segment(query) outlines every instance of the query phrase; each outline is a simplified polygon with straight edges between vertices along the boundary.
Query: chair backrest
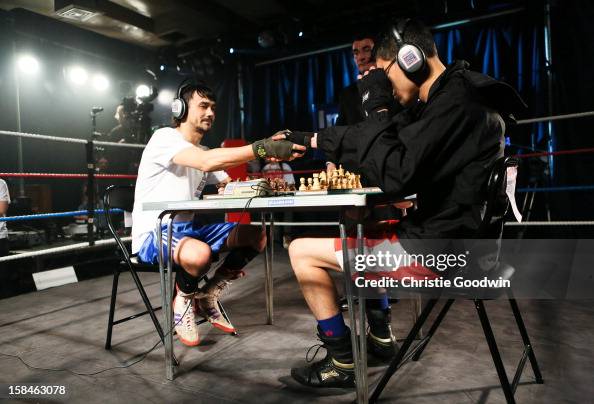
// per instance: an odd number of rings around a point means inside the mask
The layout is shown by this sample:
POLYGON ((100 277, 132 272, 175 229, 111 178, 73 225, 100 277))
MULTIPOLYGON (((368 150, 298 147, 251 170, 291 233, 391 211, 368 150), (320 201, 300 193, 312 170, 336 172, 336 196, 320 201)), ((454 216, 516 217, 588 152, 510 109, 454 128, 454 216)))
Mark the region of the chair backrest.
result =
POLYGON ((511 167, 517 167, 519 163, 518 159, 511 157, 502 157, 496 161, 491 170, 486 187, 487 198, 484 210, 484 215, 476 235, 477 239, 499 239, 502 235, 505 217, 509 207, 509 199, 507 193, 507 170, 511 167))
POLYGON ((130 213, 133 210, 135 186, 131 185, 112 185, 107 187, 103 198, 105 213, 108 228, 115 240, 123 257, 130 266, 130 253, 125 245, 117 233, 111 217, 111 209, 120 209, 130 213))

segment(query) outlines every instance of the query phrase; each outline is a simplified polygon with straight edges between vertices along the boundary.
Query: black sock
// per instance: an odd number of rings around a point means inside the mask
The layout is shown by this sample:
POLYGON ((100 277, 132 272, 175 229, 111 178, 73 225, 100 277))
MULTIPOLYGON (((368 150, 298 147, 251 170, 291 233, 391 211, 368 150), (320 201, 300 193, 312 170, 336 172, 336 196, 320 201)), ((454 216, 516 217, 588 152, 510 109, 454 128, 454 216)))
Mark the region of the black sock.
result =
POLYGON ((180 291, 186 294, 190 294, 197 291, 198 282, 198 278, 190 274, 180 267, 176 273, 176 283, 180 291))
POLYGON ((245 267, 252 259, 256 257, 259 253, 258 251, 250 247, 239 247, 231 250, 220 267, 233 271, 238 271, 245 267))

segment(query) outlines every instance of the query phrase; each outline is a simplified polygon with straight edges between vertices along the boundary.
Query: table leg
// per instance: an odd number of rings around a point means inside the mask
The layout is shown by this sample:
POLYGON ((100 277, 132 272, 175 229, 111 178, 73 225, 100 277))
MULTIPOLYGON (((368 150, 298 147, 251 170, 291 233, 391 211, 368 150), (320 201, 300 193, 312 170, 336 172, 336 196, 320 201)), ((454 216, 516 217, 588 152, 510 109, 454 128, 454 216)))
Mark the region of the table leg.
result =
MULTIPOLYGON (((412 300, 412 315, 413 323, 414 325, 417 321, 422 311, 422 297, 420 293, 415 295, 412 300)), ((422 326, 421 328, 420 326, 418 333, 416 337, 418 339, 422 339, 424 335, 422 326)))
POLYGON ((269 326, 273 324, 273 287, 272 266, 273 244, 273 220, 271 214, 270 221, 270 225, 267 232, 266 217, 266 213, 262 213, 262 226, 267 236, 265 251, 265 285, 266 307, 267 318, 266 322, 269 326))
MULTIPOLYGON (((366 328, 366 300, 363 292, 363 288, 357 288, 359 313, 359 345, 360 362, 359 369, 360 375, 361 399, 363 403, 368 403, 367 364, 367 351, 366 328)), ((358 216, 359 221, 357 224, 357 254, 364 255, 364 230, 362 222, 362 211, 358 216)), ((365 276, 364 270, 360 275, 365 276)))
MULTIPOLYGON (((167 222, 167 270, 165 273, 165 300, 163 305, 163 309, 165 313, 166 326, 169 331, 173 325, 172 316, 172 294, 173 268, 172 246, 173 214, 171 214, 167 222)), ((165 354, 166 376, 167 380, 174 380, 175 376, 175 370, 173 358, 173 330, 165 335, 165 354)))
POLYGON ((357 333, 355 309, 354 304, 354 294, 352 284, 351 269, 349 263, 348 247, 347 240, 346 227, 344 223, 344 215, 341 211, 341 217, 339 226, 343 257, 344 274, 346 294, 351 330, 351 341, 355 370, 357 401, 360 404, 364 404, 362 392, 363 391, 360 371, 361 365, 359 351, 359 345, 356 334, 357 333))

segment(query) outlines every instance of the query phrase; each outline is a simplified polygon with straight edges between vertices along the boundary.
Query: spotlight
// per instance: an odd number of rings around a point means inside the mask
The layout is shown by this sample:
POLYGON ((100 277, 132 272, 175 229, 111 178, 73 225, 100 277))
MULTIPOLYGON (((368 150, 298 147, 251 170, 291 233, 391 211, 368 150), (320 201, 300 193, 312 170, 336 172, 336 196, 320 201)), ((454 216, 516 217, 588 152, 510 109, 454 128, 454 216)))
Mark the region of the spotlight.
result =
POLYGON ((298 36, 299 37, 303 37, 303 31, 299 31, 298 36))
POLYGON ((109 87, 109 83, 108 78, 101 74, 95 74, 93 78, 93 85, 95 89, 99 91, 103 91, 107 89, 109 87))
POLYGON ((161 64, 159 68, 160 68, 160 71, 164 71, 166 67, 164 64, 161 64))
POLYGON ((230 47, 232 48, 229 48, 229 53, 232 54, 234 53, 234 48, 230 47))
POLYGON ((151 89, 146 85, 144 84, 140 84, 136 89, 136 97, 139 98, 145 98, 149 97, 151 93, 151 89))
POLYGON ((20 55, 17 60, 17 65, 21 71, 27 74, 36 74, 39 70, 39 63, 36 58, 30 55, 20 55))
POLYGON ((85 69, 79 66, 73 66, 68 69, 68 77, 72 83, 77 84, 75 85, 80 85, 84 84, 87 80, 88 78, 88 74, 85 69))
POLYGON ((172 90, 164 89, 159 94, 157 99, 160 104, 170 106, 175 96, 174 92, 172 90))

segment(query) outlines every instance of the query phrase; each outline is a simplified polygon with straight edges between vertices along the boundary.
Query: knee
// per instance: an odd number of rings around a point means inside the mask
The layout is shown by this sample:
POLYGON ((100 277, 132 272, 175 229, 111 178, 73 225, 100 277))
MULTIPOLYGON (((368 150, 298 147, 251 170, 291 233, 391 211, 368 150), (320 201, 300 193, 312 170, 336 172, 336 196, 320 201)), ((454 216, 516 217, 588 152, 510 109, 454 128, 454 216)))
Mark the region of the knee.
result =
POLYGON ((211 256, 212 252, 210 248, 207 244, 201 243, 202 244, 193 245, 192 248, 186 248, 180 252, 180 265, 187 271, 194 276, 198 276, 208 271, 211 261, 211 256))
POLYGON ((307 259, 308 254, 307 253, 308 249, 307 246, 308 244, 306 239, 294 239, 290 244, 288 249, 289 255, 293 270, 297 273, 302 266, 305 259, 307 259))

